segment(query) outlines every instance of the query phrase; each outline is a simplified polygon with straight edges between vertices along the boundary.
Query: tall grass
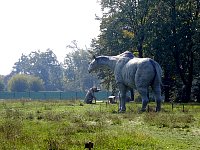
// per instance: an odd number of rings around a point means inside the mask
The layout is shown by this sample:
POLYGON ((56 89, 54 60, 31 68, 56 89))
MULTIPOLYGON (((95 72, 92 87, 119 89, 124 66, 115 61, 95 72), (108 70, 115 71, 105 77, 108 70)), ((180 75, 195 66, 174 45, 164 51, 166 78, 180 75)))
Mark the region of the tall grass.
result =
POLYGON ((191 147, 194 149, 198 149, 200 144, 199 138, 200 134, 200 106, 196 105, 189 105, 185 106, 186 111, 184 113, 178 105, 172 110, 169 104, 164 105, 162 111, 159 113, 153 112, 154 104, 150 104, 150 112, 139 114, 137 110, 141 107, 141 103, 127 103, 127 112, 122 114, 117 112, 117 105, 108 105, 105 103, 98 103, 94 105, 86 105, 79 101, 19 101, 15 101, 0 101, 0 149, 11 150, 15 149, 18 150, 54 150, 77 150, 84 149, 84 144, 89 141, 94 142, 94 150, 114 150, 121 149, 125 150, 140 149, 188 149, 191 147))

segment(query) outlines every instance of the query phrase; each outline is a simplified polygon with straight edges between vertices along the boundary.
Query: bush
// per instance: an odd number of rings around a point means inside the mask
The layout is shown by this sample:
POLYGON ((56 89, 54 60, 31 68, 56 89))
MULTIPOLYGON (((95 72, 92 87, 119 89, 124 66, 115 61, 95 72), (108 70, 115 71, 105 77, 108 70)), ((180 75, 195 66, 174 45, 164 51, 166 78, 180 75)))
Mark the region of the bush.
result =
POLYGON ((33 77, 35 76, 29 78, 29 90, 32 91, 36 92, 44 90, 44 82, 42 81, 43 80, 38 77, 33 77))
POLYGON ((18 92, 23 92, 28 91, 29 87, 27 79, 27 76, 26 75, 18 74, 14 76, 8 81, 8 89, 9 91, 18 92))
POLYGON ((18 74, 14 76, 8 81, 8 90, 14 92, 20 92, 33 91, 37 92, 38 91, 44 90, 44 86, 43 86, 44 84, 42 80, 40 78, 33 76, 22 74, 18 74))

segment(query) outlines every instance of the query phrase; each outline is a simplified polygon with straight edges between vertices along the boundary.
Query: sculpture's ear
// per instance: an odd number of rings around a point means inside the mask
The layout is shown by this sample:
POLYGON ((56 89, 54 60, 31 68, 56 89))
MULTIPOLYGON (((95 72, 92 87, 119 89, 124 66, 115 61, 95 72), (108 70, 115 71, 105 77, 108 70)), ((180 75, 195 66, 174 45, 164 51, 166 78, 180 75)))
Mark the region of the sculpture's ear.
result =
POLYGON ((93 55, 93 59, 96 59, 96 57, 97 56, 93 55))

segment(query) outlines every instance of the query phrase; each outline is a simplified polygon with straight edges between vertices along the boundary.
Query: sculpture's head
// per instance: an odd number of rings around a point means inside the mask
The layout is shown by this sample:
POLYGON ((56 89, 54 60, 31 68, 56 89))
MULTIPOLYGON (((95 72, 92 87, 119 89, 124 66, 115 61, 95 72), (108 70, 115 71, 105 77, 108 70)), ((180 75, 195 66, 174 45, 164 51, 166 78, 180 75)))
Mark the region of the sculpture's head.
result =
POLYGON ((93 56, 93 59, 91 63, 89 64, 88 71, 90 73, 96 70, 98 65, 97 66, 98 62, 98 58, 95 56, 93 56))
POLYGON ((93 56, 93 59, 91 63, 89 64, 88 71, 90 73, 98 69, 104 65, 105 65, 105 62, 109 59, 105 56, 99 56, 97 57, 93 56))

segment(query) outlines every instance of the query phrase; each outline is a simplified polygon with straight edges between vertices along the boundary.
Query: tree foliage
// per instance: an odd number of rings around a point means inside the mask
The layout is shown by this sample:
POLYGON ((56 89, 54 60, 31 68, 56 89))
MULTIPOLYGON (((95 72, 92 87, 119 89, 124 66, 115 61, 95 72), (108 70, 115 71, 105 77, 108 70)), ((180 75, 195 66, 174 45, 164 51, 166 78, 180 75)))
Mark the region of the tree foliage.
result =
POLYGON ((29 76, 28 80, 29 84, 29 91, 35 91, 33 92, 43 91, 44 89, 44 82, 42 81, 43 80, 38 77, 33 76, 29 76))
MULTIPOLYGON (((88 51, 78 47, 77 41, 72 41, 71 45, 66 46, 73 51, 66 54, 63 64, 59 63, 56 56, 53 51, 49 49, 45 52, 36 51, 31 53, 27 55, 22 54, 22 55, 18 62, 16 62, 12 72, 7 78, 9 79, 14 76, 20 74, 29 75, 32 77, 29 81, 29 91, 33 91, 46 90, 50 91, 55 90, 61 90, 80 91, 84 91, 95 85, 98 85, 98 80, 90 74, 88 72, 88 65, 90 58, 88 51)), ((12 88, 11 91, 15 91, 12 88)))
POLYGON ((5 87, 3 79, 4 78, 0 76, 0 91, 4 91, 5 87))
POLYGON ((12 73, 13 74, 19 74, 19 73, 23 74, 32 75, 38 77, 43 80, 44 84, 44 88, 47 90, 62 90, 63 84, 63 70, 62 66, 58 61, 56 56, 53 52, 53 51, 49 49, 45 52, 36 51, 38 52, 32 52, 28 55, 26 55, 22 54, 22 55, 18 62, 16 62, 14 67, 12 68, 14 69, 12 73))
POLYGON ((157 12, 156 14, 152 14, 152 18, 155 18, 150 22, 153 22, 153 26, 150 29, 152 30, 149 39, 155 38, 151 42, 153 46, 151 47, 154 51, 148 49, 146 50, 150 52, 163 64, 165 75, 170 76, 176 80, 176 88, 178 88, 180 100, 184 102, 187 102, 191 100, 191 91, 194 78, 196 75, 194 66, 198 59, 194 56, 199 52, 193 48, 195 48, 197 43, 193 41, 193 37, 199 34, 198 28, 199 28, 197 23, 199 19, 199 9, 196 9, 200 6, 198 1, 178 1, 172 0, 168 2, 162 1, 157 2, 154 13, 157 12))
POLYGON ((88 89, 93 86, 98 84, 98 83, 97 79, 90 74, 88 72, 88 64, 90 60, 89 58, 90 58, 88 51, 81 48, 79 48, 77 41, 71 41, 73 42, 69 45, 67 46, 73 51, 65 55, 64 64, 65 70, 64 68, 65 80, 65 90, 86 91, 84 90, 88 89))

